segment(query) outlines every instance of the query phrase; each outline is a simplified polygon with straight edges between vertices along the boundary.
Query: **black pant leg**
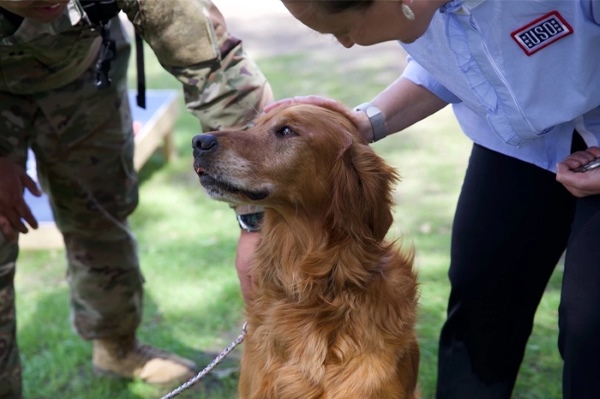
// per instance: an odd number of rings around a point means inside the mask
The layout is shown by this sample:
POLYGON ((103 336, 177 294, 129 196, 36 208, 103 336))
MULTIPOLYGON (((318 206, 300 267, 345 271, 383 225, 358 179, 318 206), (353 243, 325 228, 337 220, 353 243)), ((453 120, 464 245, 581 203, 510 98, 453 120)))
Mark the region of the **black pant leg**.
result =
POLYGON ((600 195, 578 199, 572 232, 567 248, 561 300, 559 311, 559 349, 564 360, 563 379, 563 399, 596 399, 600 397, 600 195))
POLYGON ((555 179, 555 175, 535 166, 474 145, 458 204, 453 227, 449 277, 452 289, 448 309, 448 317, 441 334, 439 352, 437 399, 506 399, 510 397, 533 323, 534 315, 548 280, 566 245, 576 200, 555 179))

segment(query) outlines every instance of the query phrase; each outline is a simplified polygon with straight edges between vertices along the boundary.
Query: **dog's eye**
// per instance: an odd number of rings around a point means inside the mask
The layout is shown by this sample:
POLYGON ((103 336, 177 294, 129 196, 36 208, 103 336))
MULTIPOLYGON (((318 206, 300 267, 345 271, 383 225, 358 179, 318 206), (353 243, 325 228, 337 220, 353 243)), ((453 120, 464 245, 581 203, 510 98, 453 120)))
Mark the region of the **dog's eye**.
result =
POLYGON ((296 136, 297 134, 288 126, 284 126, 280 128, 278 128, 275 132, 275 134, 280 137, 287 137, 296 136))

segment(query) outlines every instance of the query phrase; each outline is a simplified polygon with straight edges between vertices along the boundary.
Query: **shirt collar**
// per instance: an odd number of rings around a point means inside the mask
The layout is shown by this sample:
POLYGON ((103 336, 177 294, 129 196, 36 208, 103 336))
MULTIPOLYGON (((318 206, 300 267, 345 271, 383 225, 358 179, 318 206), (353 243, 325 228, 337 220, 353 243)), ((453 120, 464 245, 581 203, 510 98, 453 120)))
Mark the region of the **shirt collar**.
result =
POLYGON ((439 10, 442 13, 451 13, 455 12, 461 8, 462 8, 464 0, 450 0, 450 1, 441 6, 439 10))
POLYGON ((481 4, 484 0, 450 0, 442 6, 439 10, 442 13, 454 13, 462 11, 464 8, 468 9, 472 9, 481 4))

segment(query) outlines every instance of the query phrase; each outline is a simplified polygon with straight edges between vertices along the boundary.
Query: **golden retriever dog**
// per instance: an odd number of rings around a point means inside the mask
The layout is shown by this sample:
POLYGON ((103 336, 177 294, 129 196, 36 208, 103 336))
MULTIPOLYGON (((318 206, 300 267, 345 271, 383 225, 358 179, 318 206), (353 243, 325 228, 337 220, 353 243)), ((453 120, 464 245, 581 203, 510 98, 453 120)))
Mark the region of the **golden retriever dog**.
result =
POLYGON ((414 329, 417 309, 417 288, 412 251, 402 251, 384 238, 392 222, 393 189, 398 177, 396 172, 363 141, 353 123, 342 114, 323 107, 303 104, 278 107, 261 116, 254 127, 245 131, 223 131, 198 135, 193 138, 194 167, 204 188, 212 198, 230 203, 263 205, 265 209, 260 242, 251 268, 252 294, 246 306, 247 330, 241 362, 239 393, 241 399, 412 399, 417 397, 419 350, 414 329))

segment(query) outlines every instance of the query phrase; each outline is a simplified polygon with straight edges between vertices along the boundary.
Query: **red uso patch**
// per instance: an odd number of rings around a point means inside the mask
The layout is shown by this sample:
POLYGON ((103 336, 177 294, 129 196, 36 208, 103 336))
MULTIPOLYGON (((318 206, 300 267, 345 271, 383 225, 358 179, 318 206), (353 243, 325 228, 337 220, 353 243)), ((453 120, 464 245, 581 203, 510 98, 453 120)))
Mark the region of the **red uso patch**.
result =
POLYGON ((557 11, 553 11, 520 28, 512 32, 511 36, 524 51, 529 56, 560 39, 573 33, 573 29, 557 11))

